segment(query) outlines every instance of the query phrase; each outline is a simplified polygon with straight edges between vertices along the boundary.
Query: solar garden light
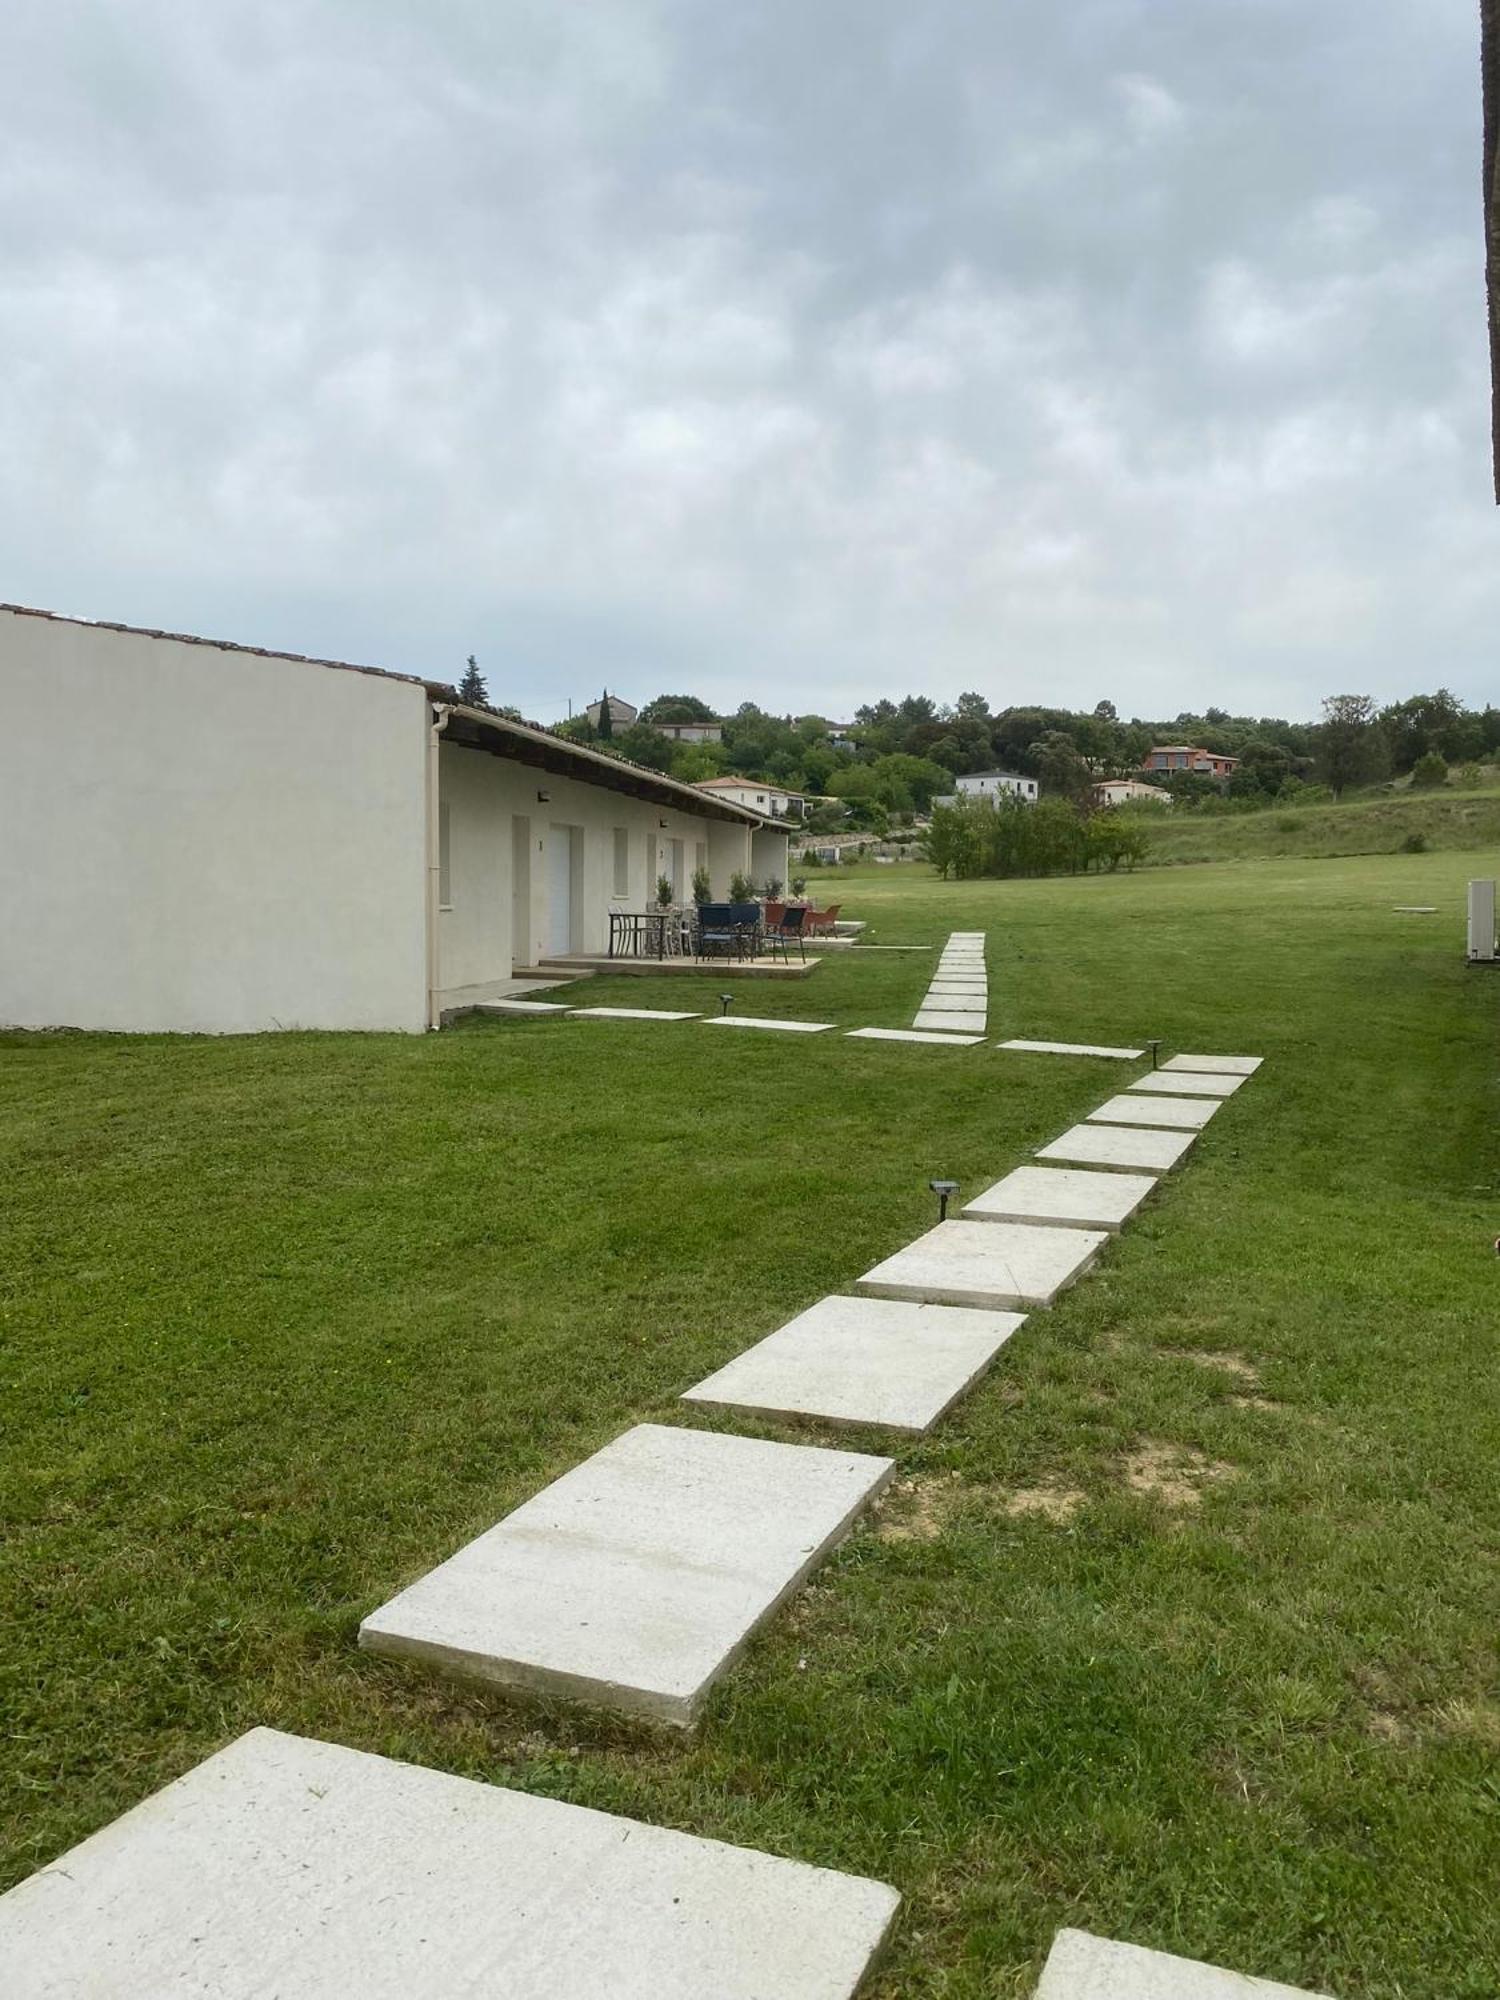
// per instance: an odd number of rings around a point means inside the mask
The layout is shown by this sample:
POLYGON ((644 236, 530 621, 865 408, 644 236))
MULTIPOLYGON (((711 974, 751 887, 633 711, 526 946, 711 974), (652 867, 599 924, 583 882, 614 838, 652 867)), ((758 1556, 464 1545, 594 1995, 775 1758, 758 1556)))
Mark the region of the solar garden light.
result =
POLYGON ((949 1198, 958 1191, 960 1184, 956 1181, 940 1179, 934 1179, 929 1182, 930 1189, 938 1196, 940 1209, 939 1218, 940 1223, 946 1220, 947 1208, 949 1198))
POLYGON ((1159 1066, 1159 1050, 1162 1044, 1160 1038, 1148 1039, 1147 1046, 1151 1053, 1153 1067, 1155 1071, 1159 1066))
POLYGON ((721 1017, 727 1015, 730 1006, 733 1000, 733 995, 728 993, 722 993, 718 996, 721 1004, 721 1017))

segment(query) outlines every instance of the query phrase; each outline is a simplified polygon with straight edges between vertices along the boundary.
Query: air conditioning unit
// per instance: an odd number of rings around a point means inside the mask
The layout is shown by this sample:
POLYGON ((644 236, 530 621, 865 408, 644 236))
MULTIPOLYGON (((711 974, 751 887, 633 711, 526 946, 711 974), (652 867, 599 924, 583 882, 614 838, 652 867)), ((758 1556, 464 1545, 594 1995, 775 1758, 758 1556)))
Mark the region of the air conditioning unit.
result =
POLYGON ((1468 892, 1467 960, 1471 964, 1496 962, 1496 881, 1492 879, 1470 880, 1468 892))

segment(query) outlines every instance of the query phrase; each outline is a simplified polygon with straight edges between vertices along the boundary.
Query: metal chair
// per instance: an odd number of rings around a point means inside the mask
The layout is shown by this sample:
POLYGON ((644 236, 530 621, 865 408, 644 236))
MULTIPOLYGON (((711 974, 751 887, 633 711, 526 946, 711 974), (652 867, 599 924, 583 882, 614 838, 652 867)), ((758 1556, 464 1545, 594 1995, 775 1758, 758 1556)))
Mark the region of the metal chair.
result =
POLYGON ((784 959, 789 957, 789 945, 792 940, 798 943, 800 957, 805 960, 806 909, 799 907, 790 907, 783 911, 780 923, 772 929, 766 931, 764 941, 773 954, 779 948, 784 959))

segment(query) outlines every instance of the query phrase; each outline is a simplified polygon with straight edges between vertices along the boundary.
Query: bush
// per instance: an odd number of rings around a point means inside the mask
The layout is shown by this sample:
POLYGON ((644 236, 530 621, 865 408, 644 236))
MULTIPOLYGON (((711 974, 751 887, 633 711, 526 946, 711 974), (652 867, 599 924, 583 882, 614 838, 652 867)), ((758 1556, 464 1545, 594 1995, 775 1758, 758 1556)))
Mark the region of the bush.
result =
POLYGON ((671 881, 666 876, 659 876, 656 887, 656 896, 658 905, 663 909, 669 908, 673 901, 674 894, 671 881))
POLYGON ((694 869, 692 880, 692 899, 695 905, 700 907, 712 901, 712 892, 709 872, 705 866, 694 869))
POLYGON ((1425 835, 1417 830, 1406 836, 1402 843, 1399 852, 1416 854, 1427 852, 1427 841, 1425 835))
POLYGON ((773 875, 767 877, 764 886, 764 895, 767 900, 776 900, 781 896, 784 884, 781 878, 773 875))
POLYGON ((737 871, 731 875, 729 890, 730 902, 745 903, 754 899, 754 888, 750 878, 737 871))
POLYGON ((1416 762, 1412 771, 1412 787, 1418 789, 1435 789, 1446 785, 1448 777, 1448 766, 1442 755, 1435 750, 1424 753, 1416 762))
POLYGON ((793 878, 791 884, 792 893, 799 898, 805 894, 806 888, 806 879, 799 876, 793 878))

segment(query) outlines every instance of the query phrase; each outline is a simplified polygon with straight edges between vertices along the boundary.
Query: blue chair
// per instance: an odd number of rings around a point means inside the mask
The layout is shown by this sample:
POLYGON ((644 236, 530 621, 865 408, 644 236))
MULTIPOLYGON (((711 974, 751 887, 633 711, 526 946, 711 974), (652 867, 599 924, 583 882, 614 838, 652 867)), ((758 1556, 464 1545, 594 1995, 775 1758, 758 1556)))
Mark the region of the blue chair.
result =
POLYGON ((739 955, 741 948, 740 934, 734 920, 734 905, 709 903, 697 907, 693 943, 694 955, 700 957, 739 955))

